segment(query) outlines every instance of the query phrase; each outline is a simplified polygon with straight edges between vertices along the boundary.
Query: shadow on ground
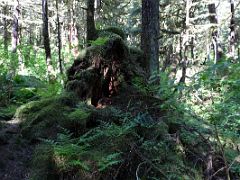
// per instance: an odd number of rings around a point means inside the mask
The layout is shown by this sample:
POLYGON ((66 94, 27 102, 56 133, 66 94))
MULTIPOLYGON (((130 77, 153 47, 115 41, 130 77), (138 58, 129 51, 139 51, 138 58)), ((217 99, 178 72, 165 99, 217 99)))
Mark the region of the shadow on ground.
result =
POLYGON ((22 139, 19 126, 19 120, 15 118, 8 121, 4 119, 0 119, 0 179, 3 180, 24 180, 28 179, 29 173, 29 169, 28 165, 31 159, 31 157, 33 150, 33 145, 29 145, 24 139, 22 139))

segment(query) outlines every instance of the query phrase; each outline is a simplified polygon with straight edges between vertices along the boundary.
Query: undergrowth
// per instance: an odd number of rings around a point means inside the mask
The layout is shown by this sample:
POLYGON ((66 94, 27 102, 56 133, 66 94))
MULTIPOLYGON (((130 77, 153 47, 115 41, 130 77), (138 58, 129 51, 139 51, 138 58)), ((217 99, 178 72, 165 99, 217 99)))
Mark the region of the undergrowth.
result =
MULTIPOLYGON (((174 84, 174 80, 169 80, 167 74, 162 74, 152 77, 148 83, 137 76, 132 82, 137 94, 131 94, 131 97, 137 96, 138 98, 131 98, 125 105, 125 109, 120 106, 110 106, 103 109, 97 109, 77 100, 73 94, 64 94, 27 104, 18 110, 17 117, 22 119, 22 133, 31 139, 37 139, 41 143, 35 152, 31 175, 32 179, 50 179, 133 179, 220 179, 238 179, 240 173, 239 146, 239 88, 239 64, 223 63, 212 66, 197 75, 191 85, 174 84), (158 103, 152 103, 150 107, 146 102, 152 98, 158 103)), ((125 98, 130 97, 123 94, 125 98)))

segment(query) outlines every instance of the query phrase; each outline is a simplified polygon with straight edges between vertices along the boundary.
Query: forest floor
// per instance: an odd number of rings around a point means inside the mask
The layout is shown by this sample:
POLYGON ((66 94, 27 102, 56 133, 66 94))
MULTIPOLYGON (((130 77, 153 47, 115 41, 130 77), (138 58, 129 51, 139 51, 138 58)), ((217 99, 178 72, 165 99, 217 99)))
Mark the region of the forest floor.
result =
POLYGON ((29 162, 31 162, 31 158, 33 153, 34 145, 29 144, 27 141, 22 138, 19 125, 20 123, 18 119, 14 118, 8 121, 7 121, 3 119, 0 119, 1 126, 0 131, 0 179, 3 180, 24 180, 28 179, 29 175, 29 162))

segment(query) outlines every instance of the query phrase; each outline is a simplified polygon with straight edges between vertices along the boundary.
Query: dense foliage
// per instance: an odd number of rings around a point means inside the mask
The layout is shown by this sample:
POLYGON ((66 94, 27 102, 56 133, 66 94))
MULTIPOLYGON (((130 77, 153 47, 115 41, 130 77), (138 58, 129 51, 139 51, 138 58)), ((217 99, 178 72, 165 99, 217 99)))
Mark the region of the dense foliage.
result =
MULTIPOLYGON (((7 180, 14 179, 51 180, 66 179, 73 180, 84 179, 88 180, 133 179, 141 180, 148 179, 177 179, 236 180, 240 178, 240 72, 239 25, 239 0, 231 1, 224 0, 220 2, 195 0, 159 0, 159 7, 153 15, 155 22, 158 18, 155 13, 159 13, 159 37, 154 37, 143 38, 142 23, 145 7, 141 5, 154 1, 135 0, 127 1, 95 0, 41 1, 23 0, 10 2, 6 0, 0 0, 1 14, 0 33, 4 36, 0 36, 0 155, 0 179, 7 180), (152 61, 146 55, 145 45, 152 49, 159 46, 156 51, 159 56, 159 67, 154 67, 160 72, 153 72, 145 65, 152 61), (89 38, 89 23, 93 26, 92 32, 94 36, 89 38), (159 44, 148 44, 151 38, 159 44), (92 3, 96 6, 93 9, 88 5, 92 3), (9 41, 12 32, 12 45, 9 41)), ((150 24, 151 18, 144 18, 145 27, 150 24)))

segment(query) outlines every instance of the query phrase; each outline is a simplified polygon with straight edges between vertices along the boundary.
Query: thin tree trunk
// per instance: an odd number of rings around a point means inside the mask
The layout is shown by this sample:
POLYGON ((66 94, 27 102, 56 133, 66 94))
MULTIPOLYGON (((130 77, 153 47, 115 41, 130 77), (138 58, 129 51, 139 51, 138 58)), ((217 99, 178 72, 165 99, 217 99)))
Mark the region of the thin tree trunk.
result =
MULTIPOLYGON (((8 32, 7 25, 8 23, 6 17, 4 17, 3 20, 3 26, 4 30, 3 33, 4 47, 5 54, 7 55, 8 51, 8 32)), ((5 15, 9 14, 8 13, 8 7, 6 4, 3 9, 4 16, 5 15)))
MULTIPOLYGON (((32 25, 29 25, 28 29, 29 27, 29 33, 28 42, 30 45, 34 45, 34 38, 31 38, 35 35, 33 33, 33 29, 32 25)), ((30 12, 30 17, 31 17, 35 16, 33 15, 34 13, 33 14, 31 10, 30 12)))
POLYGON ((73 24, 72 17, 71 4, 72 3, 68 2, 68 36, 69 50, 73 49, 72 48, 72 32, 73 26, 72 28, 73 24))
POLYGON ((239 62, 240 54, 240 49, 239 47, 237 53, 238 60, 239 62))
POLYGON ((191 55, 192 61, 193 61, 195 57, 194 54, 194 37, 191 37, 191 55))
MULTIPOLYGON (((214 60, 216 64, 219 60, 220 60, 222 56, 222 52, 218 39, 219 33, 217 27, 216 27, 212 30, 211 35, 212 33, 212 42, 214 49, 215 60, 214 60)), ((211 4, 209 4, 208 7, 209 12, 210 16, 209 14, 209 19, 210 23, 216 26, 217 24, 218 26, 218 20, 217 16, 215 3, 211 4)))
POLYGON ((231 13, 230 28, 230 38, 229 36, 230 42, 229 53, 233 59, 234 57, 235 59, 235 13, 234 0, 230 0, 231 9, 231 13))
POLYGON ((19 33, 18 35, 19 31, 19 12, 20 14, 19 10, 20 12, 19 7, 19 0, 15 0, 14 7, 13 18, 12 33, 12 52, 15 53, 16 53, 17 49, 17 46, 19 38, 19 33))
POLYGON ((184 48, 184 54, 182 64, 182 76, 180 80, 181 83, 185 83, 186 79, 187 65, 187 59, 188 61, 187 57, 188 59, 187 55, 187 51, 188 49, 186 45, 184 48))
POLYGON ((186 14, 185 29, 182 36, 183 36, 182 47, 184 47, 184 51, 182 59, 182 76, 180 80, 181 83, 185 83, 186 79, 187 63, 188 58, 187 54, 189 43, 189 35, 190 31, 189 33, 190 19, 190 9, 192 4, 192 0, 187 0, 186 3, 186 14))
POLYGON ((62 64, 63 62, 61 56, 61 50, 62 46, 61 37, 61 30, 59 16, 59 11, 58 0, 56 0, 56 4, 57 16, 57 31, 58 47, 58 53, 59 69, 61 74, 63 74, 63 64, 62 64))
POLYGON ((54 78, 50 76, 52 75, 50 74, 53 74, 53 68, 51 60, 51 56, 50 41, 49 37, 48 22, 48 4, 47 0, 42 0, 42 10, 43 26, 43 37, 45 52, 46 57, 47 73, 49 80, 51 80, 54 78))
POLYGON ((166 53, 166 58, 163 64, 162 72, 163 71, 164 73, 167 68, 168 67, 172 64, 172 58, 171 57, 173 53, 173 45, 172 44, 168 45, 168 47, 166 53))
POLYGON ((89 43, 89 42, 96 39, 97 37, 97 35, 95 25, 94 12, 95 14, 95 7, 94 9, 95 0, 88 0, 87 3, 87 38, 86 36, 88 45, 89 43))
POLYGON ((142 25, 141 44, 141 48, 143 51, 145 56, 145 60, 144 65, 146 67, 146 71, 151 75, 155 72, 159 72, 159 45, 158 38, 160 33, 159 32, 160 27, 159 22, 159 1, 155 0, 142 0, 142 25))

